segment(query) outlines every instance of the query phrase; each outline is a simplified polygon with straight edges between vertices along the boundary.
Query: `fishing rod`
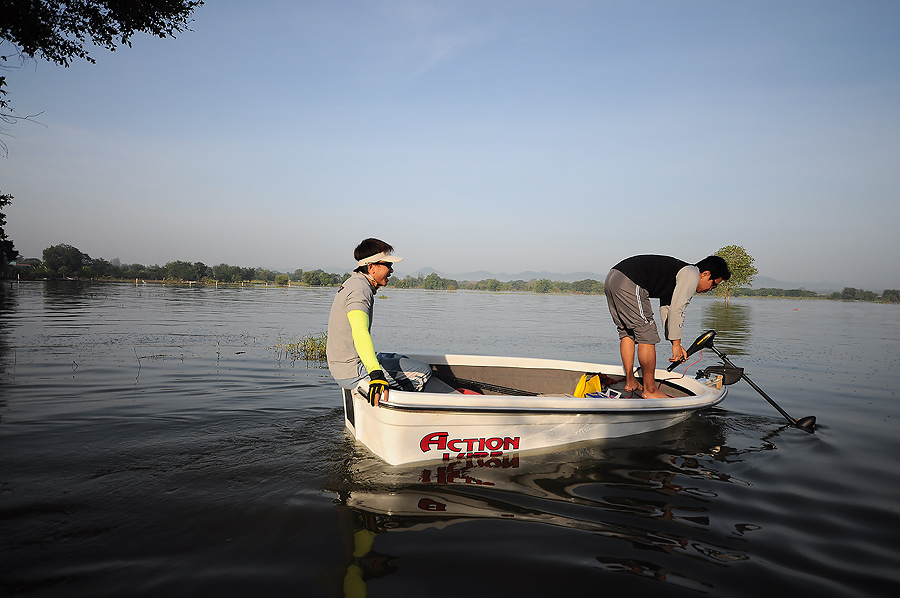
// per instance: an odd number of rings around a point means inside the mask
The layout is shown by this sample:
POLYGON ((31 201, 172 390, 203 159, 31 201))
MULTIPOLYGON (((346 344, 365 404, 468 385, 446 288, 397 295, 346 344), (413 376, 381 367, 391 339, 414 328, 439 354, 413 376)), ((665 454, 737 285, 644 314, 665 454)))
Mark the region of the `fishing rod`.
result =
MULTIPOLYGON (((733 384, 742 378, 794 426, 809 432, 815 432, 816 416, 807 416, 798 420, 793 418, 744 373, 743 369, 736 366, 720 351, 714 346, 713 341, 716 334, 716 330, 709 330, 698 337, 686 351, 687 357, 700 350, 707 348, 713 351, 721 360, 724 367, 712 366, 697 372, 697 378, 706 377, 710 374, 714 373, 722 375, 724 384, 733 384)), ((679 365, 684 362, 686 358, 672 363, 667 367, 667 371, 671 372, 679 365)))

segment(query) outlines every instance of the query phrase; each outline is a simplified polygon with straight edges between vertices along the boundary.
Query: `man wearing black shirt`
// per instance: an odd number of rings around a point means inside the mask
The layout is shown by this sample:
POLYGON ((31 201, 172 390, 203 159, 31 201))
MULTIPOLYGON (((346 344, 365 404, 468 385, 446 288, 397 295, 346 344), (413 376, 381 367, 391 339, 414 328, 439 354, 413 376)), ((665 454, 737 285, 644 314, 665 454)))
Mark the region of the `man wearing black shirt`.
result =
POLYGON ((656 345, 660 339, 650 303, 651 298, 660 299, 660 314, 666 339, 672 343, 672 362, 687 358, 686 352, 680 341, 686 307, 695 293, 706 293, 731 276, 727 263, 720 256, 710 256, 693 265, 673 257, 653 255, 640 255, 625 259, 612 268, 605 282, 605 291, 611 315, 619 333, 621 357, 626 377, 626 391, 642 391, 643 398, 663 398, 667 397, 657 386, 655 377, 656 363, 656 345), (635 347, 643 376, 643 385, 638 381, 634 373, 635 347))

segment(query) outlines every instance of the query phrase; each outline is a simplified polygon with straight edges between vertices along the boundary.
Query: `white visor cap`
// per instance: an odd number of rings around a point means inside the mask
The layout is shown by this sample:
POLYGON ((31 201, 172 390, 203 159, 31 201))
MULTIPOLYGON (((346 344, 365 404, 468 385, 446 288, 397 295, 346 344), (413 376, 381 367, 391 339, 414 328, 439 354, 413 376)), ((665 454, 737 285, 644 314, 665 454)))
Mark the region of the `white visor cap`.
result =
POLYGON ((403 260, 402 257, 391 255, 384 252, 381 252, 358 261, 358 266, 364 266, 372 263, 385 262, 395 263, 403 260))

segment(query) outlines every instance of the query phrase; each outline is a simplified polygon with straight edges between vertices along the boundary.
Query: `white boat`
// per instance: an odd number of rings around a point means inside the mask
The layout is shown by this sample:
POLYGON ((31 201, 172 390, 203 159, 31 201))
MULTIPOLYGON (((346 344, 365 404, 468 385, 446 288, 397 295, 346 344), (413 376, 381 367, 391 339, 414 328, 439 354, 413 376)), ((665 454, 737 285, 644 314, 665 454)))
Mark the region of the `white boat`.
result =
POLYGON ((702 380, 656 369, 656 378, 667 399, 643 399, 638 392, 625 393, 623 367, 582 362, 531 358, 453 355, 425 356, 411 356, 431 364, 433 375, 422 392, 391 391, 378 407, 368 404, 365 387, 344 391, 345 424, 352 436, 388 464, 395 465, 434 461, 481 460, 489 466, 493 459, 498 464, 511 455, 585 442, 628 436, 666 428, 684 420, 695 411, 716 405, 724 399, 726 392, 721 374, 713 374, 702 380), (605 384, 603 390, 580 398, 574 397, 576 386, 584 374, 600 374, 605 384))

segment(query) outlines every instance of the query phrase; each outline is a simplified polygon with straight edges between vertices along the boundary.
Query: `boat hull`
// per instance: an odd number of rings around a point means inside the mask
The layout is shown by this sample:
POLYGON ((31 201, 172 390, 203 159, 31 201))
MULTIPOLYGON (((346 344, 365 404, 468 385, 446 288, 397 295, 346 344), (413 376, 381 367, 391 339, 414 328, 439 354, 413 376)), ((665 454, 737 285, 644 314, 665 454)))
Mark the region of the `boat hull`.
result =
MULTIPOLYGON (((659 430, 679 423, 696 411, 716 404, 724 398, 726 390, 712 382, 698 381, 657 370, 657 378, 663 381, 677 379, 678 383, 667 382, 670 392, 684 396, 660 399, 590 397, 576 398, 563 392, 538 395, 474 395, 445 390, 441 392, 407 392, 391 390, 387 401, 375 408, 369 404, 362 389, 344 390, 345 424, 350 433, 376 455, 391 465, 469 459, 500 460, 514 453, 537 451, 578 443, 623 437, 659 430)), ((521 372, 521 378, 547 379, 557 375, 573 379, 583 373, 600 372, 622 376, 622 368, 589 363, 523 358, 444 355, 440 356, 414 356, 431 364, 433 368, 469 368, 463 371, 521 372)))

